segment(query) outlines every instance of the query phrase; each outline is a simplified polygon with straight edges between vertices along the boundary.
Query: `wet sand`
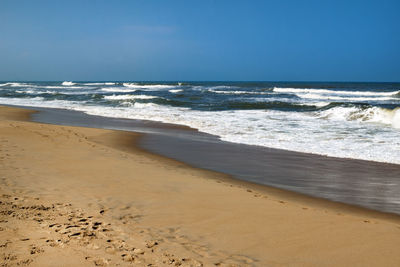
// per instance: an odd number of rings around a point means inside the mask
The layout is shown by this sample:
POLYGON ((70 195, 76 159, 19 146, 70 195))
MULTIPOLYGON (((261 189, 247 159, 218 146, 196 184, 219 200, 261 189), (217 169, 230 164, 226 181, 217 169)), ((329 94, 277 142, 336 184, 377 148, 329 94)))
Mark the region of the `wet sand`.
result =
POLYGON ((223 174, 194 168, 180 162, 146 152, 135 145, 140 141, 141 135, 137 133, 89 128, 52 125, 28 122, 31 111, 0 106, 0 189, 1 193, 0 214, 0 252, 3 265, 60 266, 117 265, 158 266, 283 266, 398 266, 400 262, 399 246, 400 242, 400 220, 398 215, 390 215, 303 196, 285 191, 238 182, 223 174))

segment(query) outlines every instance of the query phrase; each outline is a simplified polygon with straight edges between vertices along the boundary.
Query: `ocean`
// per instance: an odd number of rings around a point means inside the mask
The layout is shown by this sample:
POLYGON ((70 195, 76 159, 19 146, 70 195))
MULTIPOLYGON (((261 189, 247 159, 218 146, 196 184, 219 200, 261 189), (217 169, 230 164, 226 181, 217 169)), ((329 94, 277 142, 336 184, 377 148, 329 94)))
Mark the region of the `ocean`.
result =
POLYGON ((81 111, 91 115, 119 118, 150 120, 189 126, 203 132, 217 136, 224 141, 336 157, 358 159, 400 164, 400 83, 348 83, 326 82, 103 82, 72 82, 68 81, 52 82, 5 82, 0 82, 0 104, 39 107, 58 108, 81 111))

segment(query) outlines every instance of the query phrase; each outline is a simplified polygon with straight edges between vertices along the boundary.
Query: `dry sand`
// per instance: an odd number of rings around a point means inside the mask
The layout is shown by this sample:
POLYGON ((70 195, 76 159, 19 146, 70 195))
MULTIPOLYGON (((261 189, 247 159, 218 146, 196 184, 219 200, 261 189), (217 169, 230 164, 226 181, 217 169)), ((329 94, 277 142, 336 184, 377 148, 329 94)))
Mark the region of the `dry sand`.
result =
POLYGON ((222 174, 196 169, 181 163, 151 154, 134 147, 138 134, 119 131, 50 125, 28 122, 30 111, 0 106, 0 266, 28 265, 35 266, 90 266, 94 265, 181 266, 400 266, 400 216, 382 214, 260 186, 237 182, 222 174))

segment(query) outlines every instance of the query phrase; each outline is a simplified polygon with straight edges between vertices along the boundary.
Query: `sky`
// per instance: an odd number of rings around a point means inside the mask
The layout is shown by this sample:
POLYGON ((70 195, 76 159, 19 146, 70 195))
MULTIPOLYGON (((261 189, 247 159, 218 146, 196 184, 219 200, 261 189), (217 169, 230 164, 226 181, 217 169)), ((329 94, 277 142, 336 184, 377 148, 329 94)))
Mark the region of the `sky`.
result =
POLYGON ((373 81, 400 82, 400 1, 370 0, 358 1, 351 0, 343 1, 294 1, 285 0, 275 1, 195 0, 167 1, 163 0, 111 1, 91 0, 41 1, 0 0, 0 81, 62 81, 66 80, 81 81, 373 81))

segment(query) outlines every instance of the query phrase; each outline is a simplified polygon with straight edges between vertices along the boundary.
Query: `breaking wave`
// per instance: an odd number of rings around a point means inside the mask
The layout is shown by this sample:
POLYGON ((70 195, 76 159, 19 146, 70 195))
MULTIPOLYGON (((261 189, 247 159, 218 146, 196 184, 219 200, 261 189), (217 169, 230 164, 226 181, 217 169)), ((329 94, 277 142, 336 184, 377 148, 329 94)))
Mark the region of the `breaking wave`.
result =
POLYGON ((393 97, 383 97, 379 96, 375 97, 356 97, 348 96, 328 95, 324 95, 309 93, 305 94, 296 94, 298 97, 306 99, 317 99, 342 101, 357 101, 361 102, 366 101, 381 101, 396 100, 400 100, 400 99, 393 97))
POLYGON ((394 96, 400 94, 400 90, 396 91, 387 92, 367 91, 341 91, 337 90, 317 89, 313 89, 291 88, 284 88, 274 87, 273 90, 275 92, 285 93, 306 94, 310 93, 315 94, 319 94, 340 95, 344 95, 365 96, 394 96))
POLYGON ((178 93, 183 91, 183 89, 172 89, 170 90, 169 91, 169 92, 174 93, 178 93))
POLYGON ((267 92, 251 91, 237 91, 239 90, 234 91, 222 90, 208 89, 209 92, 211 92, 219 94, 234 94, 232 95, 239 94, 255 94, 259 95, 266 94, 271 94, 267 92))
POLYGON ((319 112, 319 117, 324 119, 337 120, 356 121, 361 122, 380 123, 384 124, 389 125, 395 128, 400 128, 400 108, 390 109, 375 107, 361 108, 363 107, 341 107, 340 106, 319 112))
POLYGON ((109 96, 104 96, 104 99, 113 100, 122 100, 139 99, 151 99, 158 98, 157 96, 143 95, 113 95, 109 96))
POLYGON ((101 91, 110 92, 134 92, 138 90, 136 89, 128 89, 120 87, 111 87, 109 88, 102 88, 101 91))
POLYGON ((70 81, 65 81, 61 83, 63 84, 61 85, 66 86, 71 86, 76 84, 70 81))
POLYGON ((146 84, 128 83, 123 83, 123 86, 131 88, 142 89, 165 89, 177 87, 176 85, 171 85, 153 84, 146 84))
POLYGON ((11 82, 7 82, 9 83, 5 83, 0 86, 4 86, 19 87, 23 87, 30 86, 29 84, 25 83, 11 82))
POLYGON ((114 85, 117 83, 113 82, 105 82, 97 83, 99 82, 95 82, 91 83, 83 83, 83 85, 96 85, 94 86, 101 85, 114 85))

